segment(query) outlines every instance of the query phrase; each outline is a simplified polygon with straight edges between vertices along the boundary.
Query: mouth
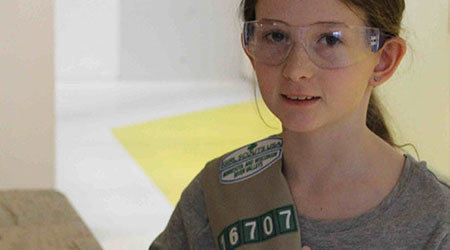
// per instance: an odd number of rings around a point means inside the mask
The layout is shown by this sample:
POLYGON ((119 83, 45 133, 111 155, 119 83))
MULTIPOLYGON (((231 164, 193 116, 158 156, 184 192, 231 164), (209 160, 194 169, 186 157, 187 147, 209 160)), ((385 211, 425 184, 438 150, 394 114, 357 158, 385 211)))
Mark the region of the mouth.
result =
POLYGON ((321 98, 317 96, 306 96, 302 97, 298 96, 285 95, 281 95, 285 98, 290 99, 288 100, 299 101, 307 101, 319 99, 321 98))
POLYGON ((313 104, 318 102, 321 98, 317 96, 303 96, 287 95, 281 94, 282 98, 287 104, 300 106, 313 104))
POLYGON ((282 97, 289 100, 296 101, 308 101, 320 99, 320 97, 318 96, 302 96, 292 95, 288 95, 282 94, 282 97))

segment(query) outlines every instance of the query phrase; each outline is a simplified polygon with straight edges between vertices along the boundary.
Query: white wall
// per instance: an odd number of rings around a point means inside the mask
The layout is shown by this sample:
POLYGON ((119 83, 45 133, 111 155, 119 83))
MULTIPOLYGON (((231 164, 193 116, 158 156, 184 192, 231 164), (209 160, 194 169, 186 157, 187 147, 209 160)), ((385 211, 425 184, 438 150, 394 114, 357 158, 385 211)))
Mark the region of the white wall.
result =
POLYGON ((232 79, 239 77, 239 66, 241 59, 239 33, 236 21, 236 10, 239 0, 218 1, 202 0, 56 0, 56 75, 59 80, 79 80, 88 79, 109 80, 113 79, 130 80, 174 80, 178 81, 232 79))
POLYGON ((107 80, 116 79, 118 75, 119 53, 119 0, 55 0, 55 17, 56 39, 56 75, 58 79, 65 80, 90 79, 107 80))
POLYGON ((236 12, 237 1, 185 0, 121 0, 121 13, 120 78, 127 80, 134 79, 157 80, 180 80, 229 79, 238 78, 240 58, 240 49, 239 34, 234 24, 236 12))
POLYGON ((0 28, 1 32, 0 47, 0 182, 0 188, 50 188, 55 186, 54 159, 54 121, 54 67, 53 58, 54 54, 53 13, 53 0, 15 0, 13 1, 0 1, 0 28))

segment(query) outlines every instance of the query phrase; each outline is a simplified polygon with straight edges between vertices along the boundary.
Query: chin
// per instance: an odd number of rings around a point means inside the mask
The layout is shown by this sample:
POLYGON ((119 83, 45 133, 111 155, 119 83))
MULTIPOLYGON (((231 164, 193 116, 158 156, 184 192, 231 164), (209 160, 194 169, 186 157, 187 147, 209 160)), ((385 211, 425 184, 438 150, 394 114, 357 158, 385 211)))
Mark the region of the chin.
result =
POLYGON ((321 126, 318 122, 313 120, 299 119, 280 119, 282 124, 283 131, 286 131, 300 133, 305 133, 314 131, 320 128, 321 126))

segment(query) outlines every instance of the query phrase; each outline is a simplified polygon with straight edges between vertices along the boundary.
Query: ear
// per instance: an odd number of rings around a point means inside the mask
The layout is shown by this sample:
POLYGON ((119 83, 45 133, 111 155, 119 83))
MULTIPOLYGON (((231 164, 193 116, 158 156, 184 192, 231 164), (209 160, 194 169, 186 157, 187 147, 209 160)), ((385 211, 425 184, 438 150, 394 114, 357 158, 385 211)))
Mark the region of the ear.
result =
POLYGON ((254 68, 254 60, 247 52, 244 45, 243 35, 241 33, 241 44, 242 48, 246 55, 249 59, 251 63, 253 68, 254 68))
POLYGON ((375 87, 380 85, 387 81, 395 72, 397 68, 404 56, 406 52, 406 42, 402 38, 398 37, 394 37, 387 40, 381 50, 376 53, 380 53, 379 59, 378 63, 374 69, 373 73, 369 82, 371 86, 375 87))

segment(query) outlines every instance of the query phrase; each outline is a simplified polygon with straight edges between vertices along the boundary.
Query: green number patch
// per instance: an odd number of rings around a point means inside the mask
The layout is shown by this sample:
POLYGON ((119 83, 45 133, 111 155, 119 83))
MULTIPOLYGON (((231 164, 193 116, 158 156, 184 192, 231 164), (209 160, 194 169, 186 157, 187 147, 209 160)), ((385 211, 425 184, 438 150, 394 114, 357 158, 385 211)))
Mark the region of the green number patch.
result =
POLYGON ((260 216, 240 220, 224 228, 218 238, 220 250, 231 250, 243 245, 253 243, 261 242, 276 236, 287 233, 294 232, 298 230, 295 218, 294 207, 293 205, 281 207, 270 211, 260 216))

